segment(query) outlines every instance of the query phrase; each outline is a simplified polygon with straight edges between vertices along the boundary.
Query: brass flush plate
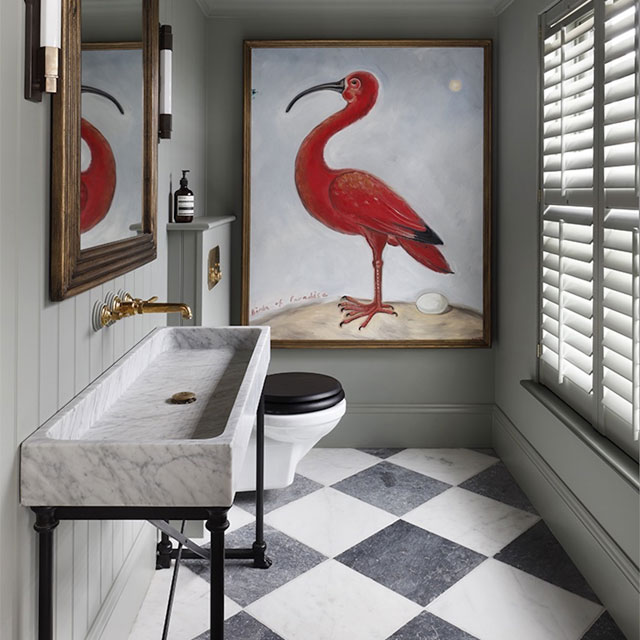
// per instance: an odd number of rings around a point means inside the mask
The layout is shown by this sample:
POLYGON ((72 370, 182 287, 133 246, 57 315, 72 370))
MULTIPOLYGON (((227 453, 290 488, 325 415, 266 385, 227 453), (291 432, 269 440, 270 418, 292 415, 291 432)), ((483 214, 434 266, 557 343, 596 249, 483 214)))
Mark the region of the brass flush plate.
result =
POLYGON ((210 290, 218 284, 222 278, 222 273, 220 265, 220 249, 218 245, 209 251, 208 260, 208 289, 210 290))

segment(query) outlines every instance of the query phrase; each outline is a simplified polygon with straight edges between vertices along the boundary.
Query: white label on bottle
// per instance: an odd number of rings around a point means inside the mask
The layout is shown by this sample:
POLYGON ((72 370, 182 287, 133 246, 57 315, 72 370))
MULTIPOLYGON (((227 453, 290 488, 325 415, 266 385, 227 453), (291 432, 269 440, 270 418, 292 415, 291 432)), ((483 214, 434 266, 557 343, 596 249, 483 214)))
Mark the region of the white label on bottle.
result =
POLYGON ((193 195, 178 195, 177 198, 177 215, 182 216, 193 216, 195 204, 193 195))

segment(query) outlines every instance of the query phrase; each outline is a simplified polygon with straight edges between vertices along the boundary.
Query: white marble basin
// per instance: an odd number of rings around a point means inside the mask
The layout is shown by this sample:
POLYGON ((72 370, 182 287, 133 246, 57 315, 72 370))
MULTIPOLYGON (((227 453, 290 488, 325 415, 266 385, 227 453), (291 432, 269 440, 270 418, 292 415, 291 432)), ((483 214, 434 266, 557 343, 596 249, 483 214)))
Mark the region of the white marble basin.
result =
POLYGON ((269 360, 269 329, 260 327, 205 328, 201 327, 157 328, 21 444, 21 504, 28 506, 229 506, 233 502, 235 479, 241 470, 269 360), (178 405, 168 402, 172 395, 181 391, 193 391, 198 399, 190 404, 178 405))

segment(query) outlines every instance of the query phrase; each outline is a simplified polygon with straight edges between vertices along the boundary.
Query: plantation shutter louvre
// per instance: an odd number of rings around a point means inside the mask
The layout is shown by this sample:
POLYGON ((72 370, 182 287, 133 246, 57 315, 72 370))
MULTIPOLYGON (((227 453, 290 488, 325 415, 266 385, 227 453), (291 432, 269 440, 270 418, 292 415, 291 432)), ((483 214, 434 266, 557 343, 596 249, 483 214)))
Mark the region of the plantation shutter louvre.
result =
POLYGON ((542 243, 541 357, 540 368, 541 380, 568 399, 586 417, 593 419, 590 395, 593 389, 593 285, 594 263, 593 241, 594 181, 593 119, 594 89, 594 24, 592 2, 583 4, 570 18, 555 25, 544 36, 543 152, 542 243))
POLYGON ((636 0, 596 0, 559 3, 543 16, 541 47, 541 190, 540 381, 562 397, 599 430, 637 460, 640 427, 640 329, 639 276, 640 212, 638 164, 639 150, 638 9, 636 0))

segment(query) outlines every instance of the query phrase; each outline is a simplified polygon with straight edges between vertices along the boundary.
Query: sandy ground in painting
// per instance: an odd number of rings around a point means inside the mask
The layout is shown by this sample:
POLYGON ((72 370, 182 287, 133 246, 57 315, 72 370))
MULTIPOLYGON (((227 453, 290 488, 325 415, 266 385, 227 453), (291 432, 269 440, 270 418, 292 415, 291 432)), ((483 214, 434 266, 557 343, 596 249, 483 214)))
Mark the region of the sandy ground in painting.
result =
POLYGON ((276 340, 405 340, 452 340, 482 338, 482 316, 472 311, 451 306, 445 313, 437 315, 427 315, 420 312, 413 303, 399 302, 392 303, 399 317, 377 314, 365 329, 359 330, 361 319, 339 327, 340 322, 343 317, 338 308, 338 301, 319 304, 311 304, 292 311, 282 312, 262 321, 271 326, 271 339, 276 340))

